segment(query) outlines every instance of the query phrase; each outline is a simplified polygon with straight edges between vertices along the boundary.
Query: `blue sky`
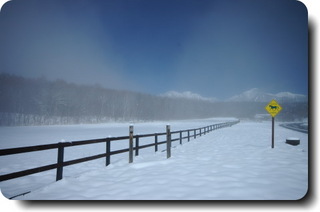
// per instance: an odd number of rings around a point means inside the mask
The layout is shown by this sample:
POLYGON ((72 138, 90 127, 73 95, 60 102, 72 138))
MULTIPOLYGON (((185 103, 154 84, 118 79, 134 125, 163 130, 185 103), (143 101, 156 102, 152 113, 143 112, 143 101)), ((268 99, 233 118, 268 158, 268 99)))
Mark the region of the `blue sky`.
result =
POLYGON ((49 79, 63 79, 70 82, 89 84, 97 83, 110 88, 133 90, 157 95, 172 90, 181 92, 190 91, 208 97, 227 98, 253 88, 259 88, 267 92, 275 93, 285 91, 302 94, 308 94, 308 24, 307 11, 303 3, 293 0, 153 0, 17 0, 13 0, 4 4, 0 14, 0 71, 28 77, 39 77, 44 76, 49 79))

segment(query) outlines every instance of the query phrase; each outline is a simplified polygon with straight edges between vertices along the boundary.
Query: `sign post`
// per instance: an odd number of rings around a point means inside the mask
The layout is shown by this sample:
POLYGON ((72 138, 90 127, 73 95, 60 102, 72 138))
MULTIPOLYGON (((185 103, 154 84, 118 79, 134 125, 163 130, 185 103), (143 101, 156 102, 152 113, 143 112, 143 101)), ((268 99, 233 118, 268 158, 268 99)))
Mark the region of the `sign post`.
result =
POLYGON ((274 117, 272 117, 272 142, 271 147, 274 148, 274 117))
POLYGON ((272 117, 272 142, 271 147, 274 148, 274 123, 275 117, 282 109, 282 107, 274 100, 273 100, 267 104, 265 108, 269 113, 272 117))

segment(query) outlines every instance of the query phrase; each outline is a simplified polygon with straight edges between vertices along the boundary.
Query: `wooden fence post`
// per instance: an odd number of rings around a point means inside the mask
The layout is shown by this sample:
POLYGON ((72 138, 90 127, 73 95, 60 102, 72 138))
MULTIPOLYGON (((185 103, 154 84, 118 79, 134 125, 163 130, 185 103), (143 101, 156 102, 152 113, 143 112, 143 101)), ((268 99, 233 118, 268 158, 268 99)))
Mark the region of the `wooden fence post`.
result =
POLYGON ((187 133, 188 131, 188 143, 190 140, 190 131, 188 129, 187 133))
POLYGON ((156 133, 155 135, 155 152, 159 151, 158 150, 158 137, 156 133))
POLYGON ((171 136, 170 129, 170 125, 166 125, 166 133, 167 143, 166 141, 167 145, 167 158, 170 158, 171 156, 171 136))
POLYGON ((57 164, 58 164, 56 176, 56 181, 61 180, 63 176, 63 166, 64 152, 64 148, 63 143, 59 143, 58 150, 57 164))
POLYGON ((180 145, 182 145, 182 131, 180 131, 180 145))
POLYGON ((139 154, 139 138, 138 135, 136 138, 135 149, 136 147, 135 152, 135 156, 138 156, 139 154))
POLYGON ((106 158, 106 165, 107 167, 110 163, 110 159, 111 145, 110 146, 111 142, 110 144, 110 139, 107 138, 106 141, 106 155, 107 153, 106 158))
POLYGON ((133 125, 130 125, 129 128, 129 163, 132 163, 133 161, 133 125))

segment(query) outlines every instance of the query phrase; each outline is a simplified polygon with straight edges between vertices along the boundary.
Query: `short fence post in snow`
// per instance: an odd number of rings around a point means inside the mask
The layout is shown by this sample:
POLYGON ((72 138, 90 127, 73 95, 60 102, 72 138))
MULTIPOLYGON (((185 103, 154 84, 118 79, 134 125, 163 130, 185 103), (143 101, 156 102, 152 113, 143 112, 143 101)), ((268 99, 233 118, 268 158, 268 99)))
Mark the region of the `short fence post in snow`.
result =
POLYGON ((111 150, 110 143, 110 139, 107 138, 106 143, 106 155, 107 153, 106 158, 106 165, 107 167, 110 163, 110 154, 111 150))
POLYGON ((166 128, 167 145, 167 158, 170 158, 171 156, 171 136, 170 129, 170 125, 167 125, 166 128))
POLYGON ((189 130, 187 131, 188 135, 188 143, 190 140, 190 131, 189 130))
POLYGON ((158 137, 156 133, 155 138, 155 152, 159 151, 158 150, 158 137))
POLYGON ((182 131, 180 131, 180 145, 182 145, 182 131))
POLYGON ((58 165, 57 170, 56 177, 56 181, 61 180, 63 176, 63 164, 64 152, 64 148, 63 143, 59 143, 58 146, 58 150, 57 165, 58 165))
POLYGON ((133 125, 130 125, 129 130, 129 163, 132 163, 133 161, 133 125))
POLYGON ((196 129, 194 129, 194 139, 196 139, 196 129))
POLYGON ((138 156, 139 154, 139 138, 138 135, 136 138, 135 149, 136 147, 135 152, 135 156, 138 156))

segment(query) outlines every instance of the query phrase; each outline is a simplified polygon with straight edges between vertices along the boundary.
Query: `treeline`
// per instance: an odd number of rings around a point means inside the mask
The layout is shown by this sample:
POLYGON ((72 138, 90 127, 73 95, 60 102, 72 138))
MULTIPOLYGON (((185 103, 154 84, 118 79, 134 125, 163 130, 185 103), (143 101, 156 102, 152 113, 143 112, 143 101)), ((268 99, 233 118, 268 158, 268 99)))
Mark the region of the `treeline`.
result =
MULTIPOLYGON (((171 120, 201 118, 216 117, 226 117, 253 118, 256 113, 265 113, 264 108, 265 104, 261 103, 240 103, 214 102, 186 99, 178 99, 156 96, 140 93, 130 91, 107 89, 97 85, 92 86, 69 83, 62 80, 50 81, 44 78, 30 79, 7 74, 0 74, 0 125, 10 126, 15 125, 39 125, 62 124, 93 123, 120 121, 132 121, 171 120)), ((307 117, 307 106, 297 105, 283 118, 286 119, 307 117), (296 118, 291 115, 295 113, 296 118)))
POLYGON ((26 125, 59 124, 88 123, 95 123, 111 121, 161 120, 195 118, 203 118, 208 116, 207 112, 211 110, 212 105, 208 102, 200 102, 192 100, 183 99, 177 100, 169 98, 128 91, 108 89, 102 87, 98 85, 91 86, 68 83, 62 80, 49 81, 44 78, 31 79, 5 74, 0 74, 0 125, 26 125))

